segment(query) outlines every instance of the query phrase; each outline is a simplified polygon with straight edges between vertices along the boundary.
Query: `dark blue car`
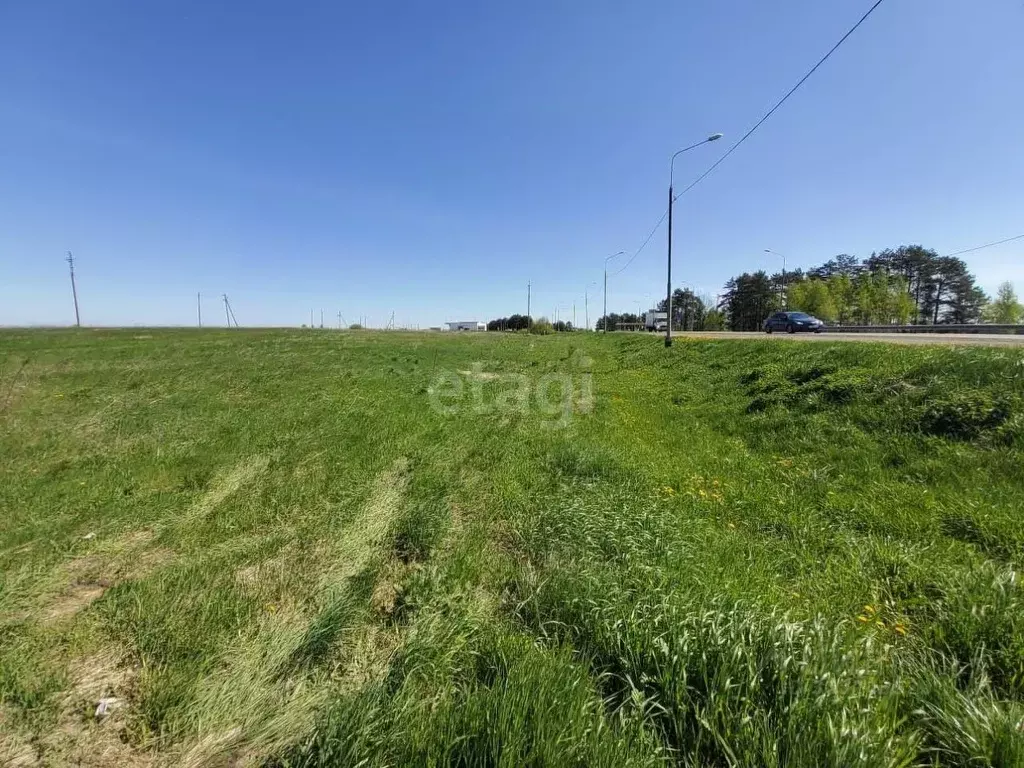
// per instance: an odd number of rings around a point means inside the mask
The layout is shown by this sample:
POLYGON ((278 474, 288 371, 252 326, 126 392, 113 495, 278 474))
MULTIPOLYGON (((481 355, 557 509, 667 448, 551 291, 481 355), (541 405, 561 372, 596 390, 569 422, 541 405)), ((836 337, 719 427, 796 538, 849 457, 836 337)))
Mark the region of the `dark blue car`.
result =
POLYGON ((793 311, 783 311, 773 313, 763 322, 763 330, 769 334, 776 330, 790 333, 803 332, 811 332, 820 333, 824 328, 824 323, 820 320, 803 312, 793 311))

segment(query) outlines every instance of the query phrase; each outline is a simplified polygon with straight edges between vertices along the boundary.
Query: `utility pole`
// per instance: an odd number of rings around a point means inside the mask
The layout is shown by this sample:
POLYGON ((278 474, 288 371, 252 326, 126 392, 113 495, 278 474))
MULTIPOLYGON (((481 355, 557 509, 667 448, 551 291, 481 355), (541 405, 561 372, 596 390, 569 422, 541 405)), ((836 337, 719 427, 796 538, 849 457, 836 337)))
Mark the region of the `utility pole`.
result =
POLYGON ((672 322, 673 318, 672 295, 671 267, 672 265, 672 240, 673 218, 673 205, 674 197, 672 184, 670 179, 669 193, 668 222, 667 276, 667 316, 665 346, 667 348, 672 346, 672 322))
POLYGON ((315 328, 314 319, 314 310, 310 308, 310 323, 309 327, 312 329, 315 328))
POLYGON ((681 154, 696 148, 704 144, 719 140, 723 137, 721 133, 714 133, 704 140, 675 152, 672 156, 670 162, 670 181, 668 195, 668 237, 667 260, 667 295, 666 304, 667 314, 665 348, 672 346, 672 324, 673 318, 672 295, 672 283, 671 276, 673 213, 674 194, 673 187, 674 161, 681 154))
POLYGON ((341 330, 342 328, 342 313, 339 311, 337 315, 338 319, 338 329, 341 330))
POLYGON ((202 329, 202 323, 201 300, 201 293, 197 293, 197 309, 198 327, 202 329))
POLYGON ((585 289, 585 317, 586 327, 589 332, 589 312, 588 295, 588 291, 589 285, 585 289))
POLYGON ((228 298, 226 294, 222 294, 223 303, 224 303, 227 326, 230 328, 233 322, 235 328, 239 327, 239 326, 235 317, 228 298))
POLYGON ((604 259, 604 307, 603 328, 603 332, 607 334, 607 324, 608 320, 607 309, 607 265, 609 261, 625 253, 624 251, 620 251, 610 256, 609 256, 604 259))
POLYGON ((531 311, 531 296, 532 286, 531 282, 528 282, 528 302, 527 315, 528 327, 532 324, 531 311))
POLYGON ((74 259, 71 251, 68 250, 66 260, 69 265, 70 276, 72 289, 76 321, 76 327, 80 327, 80 319, 74 270, 74 259))
POLYGON ((607 334, 607 261, 606 259, 604 273, 604 291, 603 314, 603 332, 607 334))
POLYGON ((576 326, 576 305, 574 301, 573 306, 573 327, 575 330, 576 326))

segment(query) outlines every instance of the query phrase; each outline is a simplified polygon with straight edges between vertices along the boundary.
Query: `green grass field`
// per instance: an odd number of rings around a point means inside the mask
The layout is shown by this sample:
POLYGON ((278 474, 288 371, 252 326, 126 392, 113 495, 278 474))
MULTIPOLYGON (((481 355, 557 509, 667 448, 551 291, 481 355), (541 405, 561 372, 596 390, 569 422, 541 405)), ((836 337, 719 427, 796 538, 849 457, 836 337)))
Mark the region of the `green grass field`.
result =
POLYGON ((0 340, 0 765, 525 766, 1024 766, 1024 610, 1018 569, 1024 553, 1024 351, 765 341, 679 341, 667 352, 658 339, 635 335, 453 335, 356 331, 4 331, 0 340))

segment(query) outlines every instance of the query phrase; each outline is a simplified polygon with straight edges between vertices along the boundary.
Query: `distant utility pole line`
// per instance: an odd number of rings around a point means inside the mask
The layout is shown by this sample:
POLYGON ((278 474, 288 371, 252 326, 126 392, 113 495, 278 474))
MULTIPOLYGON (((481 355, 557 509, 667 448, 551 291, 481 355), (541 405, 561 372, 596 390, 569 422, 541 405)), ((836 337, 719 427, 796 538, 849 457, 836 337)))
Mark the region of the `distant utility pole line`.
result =
POLYGON ((226 294, 222 294, 227 322, 228 327, 230 328, 233 322, 235 328, 239 327, 228 298, 226 294))
POLYGON ((74 270, 74 259, 71 251, 68 250, 66 260, 69 265, 70 276, 73 295, 76 323, 76 327, 80 327, 79 305, 78 304, 74 270))
POLYGON ((320 329, 323 329, 324 325, 324 312, 322 308, 320 311, 320 329))
POLYGON ((201 293, 197 292, 197 309, 198 327, 202 329, 202 321, 201 298, 201 293))

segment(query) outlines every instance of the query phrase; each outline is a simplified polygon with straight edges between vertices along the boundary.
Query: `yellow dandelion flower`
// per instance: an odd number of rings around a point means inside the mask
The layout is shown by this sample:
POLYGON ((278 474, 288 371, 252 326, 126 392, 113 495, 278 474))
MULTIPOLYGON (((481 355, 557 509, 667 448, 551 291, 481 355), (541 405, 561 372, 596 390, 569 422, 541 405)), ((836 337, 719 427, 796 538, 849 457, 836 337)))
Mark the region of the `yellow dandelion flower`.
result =
POLYGON ((893 630, 902 636, 906 636, 907 632, 905 627, 899 624, 893 625, 893 630))
POLYGON ((856 617, 858 622, 864 623, 868 623, 870 620, 867 616, 863 615, 859 615, 856 617))

